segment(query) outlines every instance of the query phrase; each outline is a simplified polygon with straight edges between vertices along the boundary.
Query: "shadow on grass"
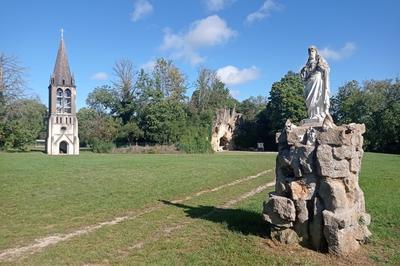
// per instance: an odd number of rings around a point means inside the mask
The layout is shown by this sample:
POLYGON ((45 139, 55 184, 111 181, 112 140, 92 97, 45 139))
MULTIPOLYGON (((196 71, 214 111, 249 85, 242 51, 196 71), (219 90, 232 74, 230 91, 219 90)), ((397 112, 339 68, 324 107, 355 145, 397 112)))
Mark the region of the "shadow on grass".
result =
POLYGON ((213 222, 222 224, 226 224, 227 228, 231 231, 241 233, 245 235, 253 235, 265 238, 269 235, 270 231, 269 225, 263 221, 261 213, 240 209, 232 209, 220 208, 212 206, 205 206, 201 205, 197 206, 191 206, 179 203, 175 203, 165 200, 160 200, 162 203, 184 209, 187 216, 196 219, 201 219, 213 222))

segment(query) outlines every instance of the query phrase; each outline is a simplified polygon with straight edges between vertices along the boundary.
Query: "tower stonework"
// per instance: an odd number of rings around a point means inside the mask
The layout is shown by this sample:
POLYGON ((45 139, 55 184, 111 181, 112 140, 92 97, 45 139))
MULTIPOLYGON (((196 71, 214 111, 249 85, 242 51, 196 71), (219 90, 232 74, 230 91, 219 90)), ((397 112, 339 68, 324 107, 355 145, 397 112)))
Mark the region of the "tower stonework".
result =
POLYGON ((64 40, 62 35, 58 50, 57 57, 53 73, 50 78, 49 93, 49 111, 46 147, 47 154, 52 155, 59 155, 63 154, 70 155, 79 155, 78 121, 76 115, 76 88, 74 78, 70 71, 64 40))

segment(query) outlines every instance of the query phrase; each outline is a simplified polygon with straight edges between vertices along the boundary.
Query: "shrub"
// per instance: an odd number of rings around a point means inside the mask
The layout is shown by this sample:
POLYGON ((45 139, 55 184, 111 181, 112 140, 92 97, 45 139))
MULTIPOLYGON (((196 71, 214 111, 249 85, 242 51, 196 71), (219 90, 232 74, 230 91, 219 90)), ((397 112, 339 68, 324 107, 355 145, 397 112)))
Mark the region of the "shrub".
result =
POLYGON ((185 133, 181 136, 180 141, 179 141, 177 146, 179 150, 183 151, 186 153, 211 153, 212 151, 211 145, 210 142, 210 133, 208 128, 202 127, 188 127, 185 133))
POLYGON ((93 152, 100 153, 110 153, 114 147, 115 145, 112 143, 101 140, 95 139, 92 144, 92 148, 93 152))

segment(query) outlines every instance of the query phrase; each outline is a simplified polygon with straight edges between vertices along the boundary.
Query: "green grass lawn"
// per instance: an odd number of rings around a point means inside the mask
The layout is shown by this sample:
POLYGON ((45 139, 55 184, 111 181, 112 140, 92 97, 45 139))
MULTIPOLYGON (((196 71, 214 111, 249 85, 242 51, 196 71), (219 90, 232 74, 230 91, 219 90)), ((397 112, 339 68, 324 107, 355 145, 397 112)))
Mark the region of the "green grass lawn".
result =
MULTIPOLYGON (((72 264, 215 264, 313 264, 335 261, 327 256, 299 247, 271 247, 269 242, 265 239, 266 227, 261 220, 260 214, 262 203, 266 196, 267 190, 221 209, 222 205, 272 180, 274 176, 273 171, 258 177, 174 204, 169 201, 184 198, 199 191, 216 187, 273 168, 275 164, 275 155, 264 153, 225 153, 210 155, 158 155, 100 154, 84 153, 79 156, 49 156, 39 153, 0 153, 0 253, 5 249, 30 245, 35 239, 57 234, 65 234, 121 216, 134 214, 152 207, 159 207, 153 211, 114 225, 106 226, 94 231, 48 247, 36 253, 22 256, 10 263, 39 265, 72 264)), ((359 182, 365 194, 367 211, 372 215, 371 229, 373 236, 370 244, 363 246, 364 253, 358 256, 366 256, 369 262, 380 264, 384 263, 399 264, 400 260, 397 250, 400 245, 400 156, 365 153, 359 182)))

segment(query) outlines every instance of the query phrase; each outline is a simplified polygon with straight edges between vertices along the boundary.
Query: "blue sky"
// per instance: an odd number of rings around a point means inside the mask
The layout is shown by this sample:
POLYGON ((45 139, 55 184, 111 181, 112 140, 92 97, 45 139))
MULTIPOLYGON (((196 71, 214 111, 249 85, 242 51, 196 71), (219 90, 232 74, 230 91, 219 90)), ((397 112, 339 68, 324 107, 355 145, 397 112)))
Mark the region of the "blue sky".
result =
POLYGON ((231 90, 232 95, 240 100, 259 95, 268 96, 272 83, 278 80, 289 70, 298 71, 307 59, 307 46, 315 44, 331 66, 331 87, 334 94, 338 87, 350 80, 383 79, 400 77, 400 15, 400 1, 394 0, 371 1, 365 0, 311 0, 307 1, 285 0, 146 0, 53 1, 2 0, 0 11, 0 52, 17 56, 23 65, 28 67, 28 84, 30 91, 38 96, 47 106, 49 77, 53 70, 60 37, 60 29, 64 27, 64 34, 71 70, 76 76, 78 108, 85 106, 86 97, 96 86, 107 84, 113 79, 112 68, 116 59, 127 58, 132 60, 137 69, 150 66, 155 59, 161 57, 172 59, 187 77, 189 97, 200 66, 215 70, 231 90))

